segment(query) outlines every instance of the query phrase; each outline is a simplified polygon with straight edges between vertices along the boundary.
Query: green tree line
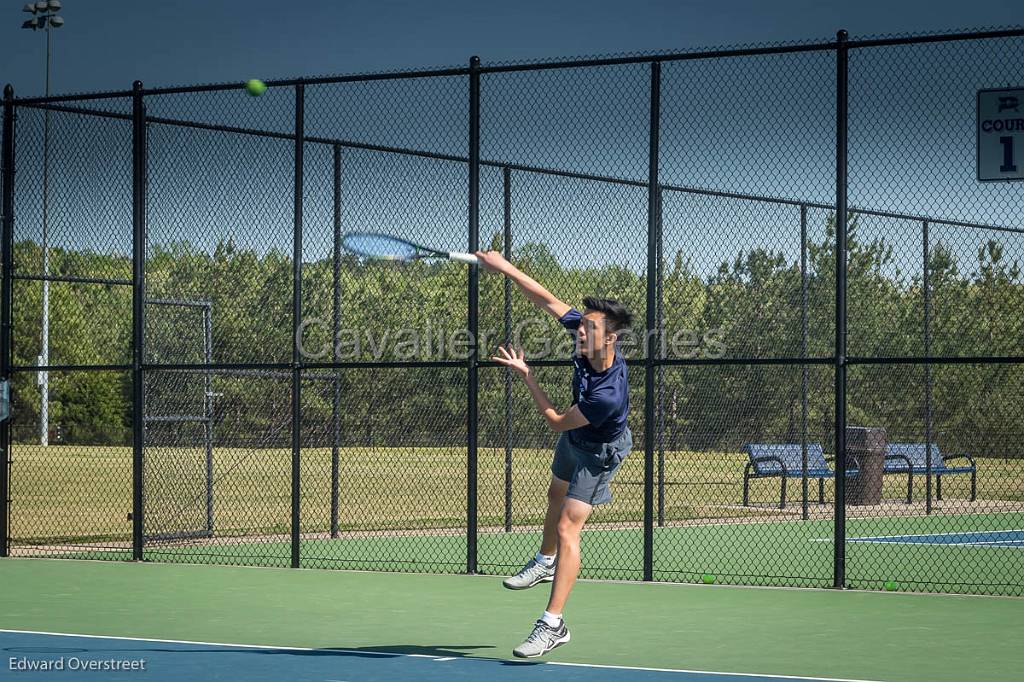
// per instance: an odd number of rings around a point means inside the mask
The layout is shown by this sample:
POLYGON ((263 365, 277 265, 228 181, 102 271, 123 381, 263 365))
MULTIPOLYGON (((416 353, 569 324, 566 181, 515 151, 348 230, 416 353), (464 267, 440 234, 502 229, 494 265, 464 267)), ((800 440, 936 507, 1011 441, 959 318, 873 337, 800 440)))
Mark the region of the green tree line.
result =
MULTIPOLYGON (((668 253, 662 265, 662 352, 665 357, 829 358, 835 347, 835 223, 830 216, 821 242, 808 244, 806 275, 795 256, 766 248, 744 249, 729 262, 706 263, 699 252, 668 253)), ((147 304, 144 358, 154 364, 236 363, 289 363, 292 351, 292 268, 290 255, 273 250, 260 253, 223 240, 211 253, 184 242, 151 246, 146 263, 146 298, 210 303, 209 348, 202 307, 147 304)), ((366 362, 454 360, 467 348, 467 270, 447 263, 362 263, 345 256, 338 265, 339 317, 335 320, 334 263, 328 259, 303 264, 302 295, 306 361, 355 360, 366 362)), ((739 364, 665 367, 657 373, 661 444, 668 449, 734 449, 749 441, 800 440, 806 382, 808 437, 829 447, 833 436, 834 378, 830 364, 739 364)), ((931 382, 934 432, 942 447, 984 456, 1020 456, 1012 445, 1024 440, 1021 400, 1024 368, 1015 364, 877 364, 856 364, 849 368, 848 409, 849 423, 886 427, 892 440, 923 440, 926 380, 931 382)), ((458 445, 466 440, 466 369, 420 366, 306 370, 302 387, 303 441, 310 446, 330 445, 334 434, 333 405, 338 395, 340 445, 458 445)), ((929 253, 929 353, 933 356, 1000 356, 1024 354, 1024 290, 1019 262, 999 239, 977 238, 976 258, 968 267, 947 244, 936 240, 929 253)), ((262 372, 204 372, 147 371, 147 414, 161 415, 213 415, 215 440, 220 444, 288 447, 291 379, 284 367, 262 372)), ((856 214, 849 220, 848 350, 859 359, 925 355, 924 284, 919 274, 905 275, 890 240, 862 238, 856 214)), ((50 287, 50 362, 54 365, 130 364, 132 295, 130 286, 54 282, 50 287)), ((50 421, 61 429, 63 443, 130 443, 131 372, 74 370, 50 373, 50 421)), ((622 266, 568 263, 543 244, 522 244, 513 261, 564 300, 578 305, 586 294, 617 298, 629 306, 638 320, 623 349, 628 358, 642 358, 647 283, 644 274, 622 266)), ((497 276, 480 275, 481 354, 486 357, 505 339, 506 313, 529 358, 565 359, 569 337, 497 276)), ((511 410, 511 439, 515 446, 538 447, 552 440, 519 381, 507 392, 506 370, 485 366, 479 370, 480 439, 486 447, 506 444, 506 410, 511 410)), ((15 280, 12 346, 16 365, 34 365, 40 352, 42 284, 34 280, 15 280)), ((51 248, 51 272, 82 277, 123 277, 132 270, 125 257, 51 248)), ((12 381, 15 442, 38 439, 39 394, 36 372, 18 372, 12 381)), ((569 371, 560 365, 537 370, 555 403, 569 404, 569 371)), ((632 368, 633 433, 643 440, 643 368, 632 368)), ((164 425, 152 432, 171 442, 202 438, 202 428, 164 425)), ((15 263, 39 263, 39 245, 25 241, 15 245, 15 263)), ((501 249, 500 234, 489 245, 501 249)))

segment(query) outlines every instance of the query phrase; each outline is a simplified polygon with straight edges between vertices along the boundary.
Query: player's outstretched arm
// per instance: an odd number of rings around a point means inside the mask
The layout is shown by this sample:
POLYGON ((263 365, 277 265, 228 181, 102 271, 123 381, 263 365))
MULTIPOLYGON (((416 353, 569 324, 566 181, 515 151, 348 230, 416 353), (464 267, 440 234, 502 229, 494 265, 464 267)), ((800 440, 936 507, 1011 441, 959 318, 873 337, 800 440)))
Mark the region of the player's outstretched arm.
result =
POLYGON ((478 258, 481 266, 488 270, 502 274, 510 278, 524 293, 528 299, 540 308, 558 319, 562 317, 570 310, 570 306, 558 299, 539 283, 514 266, 498 251, 481 252, 475 254, 478 258))
POLYGON ((525 353, 521 350, 517 351, 511 347, 507 349, 499 346, 497 355, 490 358, 498 363, 515 370, 523 377, 538 410, 545 419, 552 430, 558 433, 587 425, 589 421, 581 412, 578 406, 574 405, 568 411, 560 414, 538 383, 525 361, 525 353))

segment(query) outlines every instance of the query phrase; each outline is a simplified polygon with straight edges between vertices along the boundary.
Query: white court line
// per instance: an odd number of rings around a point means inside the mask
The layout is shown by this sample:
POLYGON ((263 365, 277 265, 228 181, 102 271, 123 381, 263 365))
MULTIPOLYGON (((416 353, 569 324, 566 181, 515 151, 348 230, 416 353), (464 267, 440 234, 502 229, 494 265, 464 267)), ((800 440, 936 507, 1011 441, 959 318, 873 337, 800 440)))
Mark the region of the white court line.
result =
MULTIPOLYGON (((927 544, 947 546, 965 546, 986 545, 1010 542, 1023 542, 1024 538, 987 541, 980 540, 963 543, 954 543, 932 542, 928 543, 914 542, 896 542, 892 539, 910 539, 914 538, 931 539, 954 536, 989 535, 996 533, 1024 533, 1024 529, 1001 529, 999 530, 952 532, 947 532, 916 534, 905 534, 874 536, 863 536, 847 537, 847 542, 855 542, 889 544, 912 544, 916 545, 927 544)), ((834 538, 811 538, 811 542, 833 542, 834 538)), ((1004 545, 1012 548, 1018 545, 1004 545)))
POLYGON ((1024 545, 984 545, 980 543, 900 543, 892 541, 874 540, 856 540, 849 543, 855 545, 894 545, 900 547, 979 547, 983 549, 1018 549, 1024 547, 1024 545))
POLYGON ((543 663, 549 665, 631 670, 642 671, 665 672, 697 674, 706 674, 726 676, 751 677, 771 679, 810 680, 817 682, 882 682, 870 680, 841 678, 832 678, 805 676, 778 675, 759 673, 727 672, 700 670, 662 668, 631 666, 620 666, 549 661, 543 663))
MULTIPOLYGON (((453 659, 440 659, 430 655, 366 651, 355 649, 320 648, 245 644, 183 640, 82 634, 57 632, 4 629, 0 628, 0 633, 46 635, 51 636, 165 643, 272 650, 297 651, 319 651, 395 657, 409 657, 430 658, 436 660, 455 660, 453 659)), ((777 675, 758 673, 726 672, 700 670, 645 667, 546 661, 541 661, 536 664, 577 667, 609 669, 714 675, 738 677, 753 677, 771 679, 810 680, 816 682, 883 682, 876 680, 803 676, 777 675)), ((500 661, 504 659, 466 658, 477 662, 500 661)))
MULTIPOLYGON (((872 544, 902 546, 933 547, 967 547, 1000 548, 1024 548, 1024 544, 1001 544, 1009 541, 992 542, 988 543, 981 542, 969 543, 949 543, 927 542, 898 541, 888 540, 864 540, 848 539, 847 543, 854 544, 872 544)), ((832 539, 813 539, 812 542, 832 542, 832 539)), ((1024 540, 1020 541, 1012 541, 1024 543, 1024 540)))
POLYGON ((981 542, 951 543, 925 542, 870 540, 849 540, 849 543, 909 546, 928 547, 978 547, 1013 548, 1024 547, 1024 544, 1018 545, 1010 544, 988 543, 981 542))
MULTIPOLYGON (((873 539, 848 538, 847 543, 880 544, 903 545, 934 546, 966 546, 964 547, 989 545, 998 546, 1012 547, 1023 546, 1020 544, 1006 544, 1009 543, 1024 543, 1024 539, 1016 540, 983 541, 954 543, 931 542, 897 541, 893 540, 873 539)), ((832 538, 818 538, 809 540, 813 542, 832 542, 832 538)))
POLYGON ((904 544, 925 545, 929 544, 937 546, 961 546, 966 547, 988 545, 996 545, 1010 547, 1021 546, 1017 544, 1005 544, 1008 543, 1024 543, 1024 539, 1016 540, 981 541, 944 543, 940 542, 936 543, 918 542, 897 542, 882 540, 865 540, 855 539, 851 542, 862 542, 870 544, 904 544))
POLYGON ((1024 529, 992 529, 988 530, 983 530, 956 532, 942 532, 911 534, 903 534, 876 536, 858 536, 854 539, 870 540, 888 538, 925 538, 955 536, 972 535, 988 535, 996 533, 1024 533, 1024 529))

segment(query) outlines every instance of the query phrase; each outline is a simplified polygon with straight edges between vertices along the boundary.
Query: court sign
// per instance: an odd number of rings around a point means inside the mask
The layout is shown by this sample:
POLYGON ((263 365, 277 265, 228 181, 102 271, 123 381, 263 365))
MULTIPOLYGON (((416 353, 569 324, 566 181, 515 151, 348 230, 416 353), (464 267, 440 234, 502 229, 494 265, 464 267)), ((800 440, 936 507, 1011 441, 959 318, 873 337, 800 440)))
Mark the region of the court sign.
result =
POLYGON ((1024 179, 1024 88, 1010 89, 991 89, 977 91, 977 175, 979 181, 1003 181, 1024 179))

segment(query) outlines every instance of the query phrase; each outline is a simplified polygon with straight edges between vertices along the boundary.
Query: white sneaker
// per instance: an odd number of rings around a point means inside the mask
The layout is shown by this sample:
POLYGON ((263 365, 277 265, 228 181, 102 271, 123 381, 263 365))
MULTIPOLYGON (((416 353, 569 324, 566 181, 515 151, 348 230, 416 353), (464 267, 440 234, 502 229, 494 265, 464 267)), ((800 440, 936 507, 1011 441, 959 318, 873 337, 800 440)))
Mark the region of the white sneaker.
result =
POLYGON ((507 589, 518 590, 527 589, 536 585, 542 582, 549 582, 553 581, 555 572, 555 565, 547 567, 540 563, 534 558, 529 561, 519 573, 504 580, 503 584, 507 589))
POLYGON ((552 627, 542 620, 538 620, 535 624, 533 631, 521 645, 513 650, 514 656, 521 658, 530 658, 540 656, 570 641, 570 633, 563 620, 557 627, 552 627))

